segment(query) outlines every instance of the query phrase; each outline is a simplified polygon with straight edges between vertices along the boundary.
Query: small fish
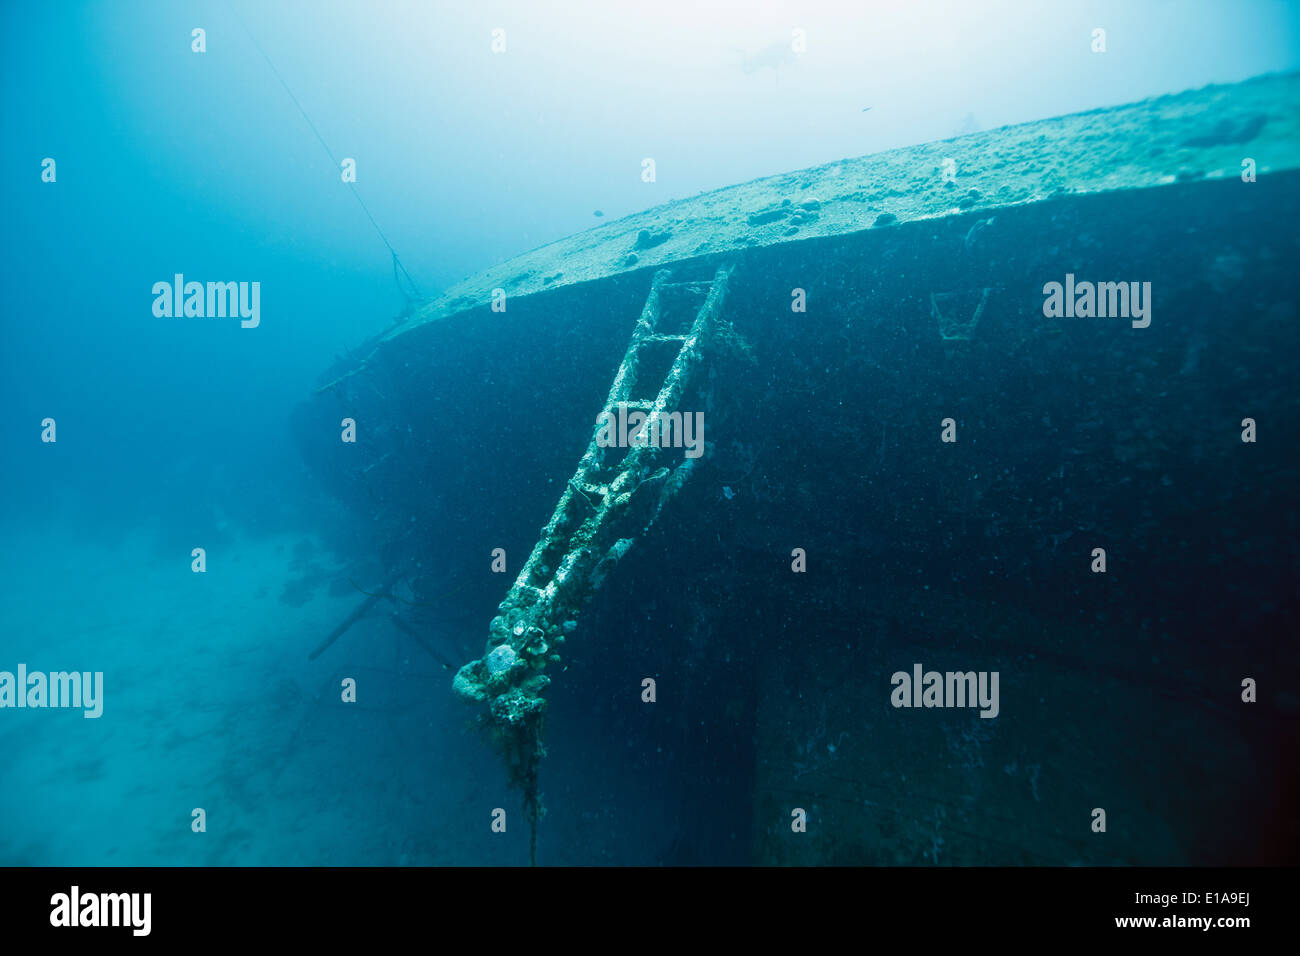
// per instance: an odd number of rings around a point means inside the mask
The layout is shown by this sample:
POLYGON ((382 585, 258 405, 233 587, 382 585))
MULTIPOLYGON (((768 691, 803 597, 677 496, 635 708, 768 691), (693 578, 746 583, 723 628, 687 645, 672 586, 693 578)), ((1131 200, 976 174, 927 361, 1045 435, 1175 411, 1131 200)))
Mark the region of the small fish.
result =
POLYGON ((869 111, 873 108, 869 106, 869 107, 864 108, 860 111, 867 112, 869 111))
POLYGON ((596 217, 603 217, 604 215, 603 211, 599 210, 595 210, 592 214, 596 217))

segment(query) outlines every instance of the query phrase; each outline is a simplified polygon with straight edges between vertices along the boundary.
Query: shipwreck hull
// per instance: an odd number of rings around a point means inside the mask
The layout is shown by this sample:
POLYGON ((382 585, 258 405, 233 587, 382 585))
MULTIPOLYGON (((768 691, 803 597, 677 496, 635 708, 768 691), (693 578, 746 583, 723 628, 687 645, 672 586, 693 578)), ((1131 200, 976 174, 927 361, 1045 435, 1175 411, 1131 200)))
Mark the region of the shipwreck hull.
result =
POLYGON ((1300 172, 1276 167, 1256 181, 1192 175, 971 207, 794 241, 721 248, 509 297, 506 312, 464 302, 380 339, 330 373, 303 418, 307 460, 374 527, 384 574, 400 568, 418 598, 439 599, 473 653, 582 453, 657 268, 685 281, 734 266, 726 310, 733 346, 712 356, 704 452, 692 478, 586 607, 552 690, 548 732, 575 768, 580 751, 616 753, 667 806, 665 844, 643 862, 1168 864, 1283 861, 1295 845, 1297 701, 1296 501, 1300 416, 1295 385, 1300 340, 1295 291, 1300 172), (1000 713, 891 706, 891 675, 919 664, 937 670, 999 672, 1000 713), (1128 318, 1047 318, 1043 285, 1077 280, 1151 283, 1150 326, 1136 329, 1128 318), (357 419, 361 439, 342 456, 336 437, 340 413, 357 419), (492 549, 505 548, 510 574, 489 573, 492 549), (1241 680, 1259 681, 1259 703, 1241 703, 1241 680), (658 681, 658 702, 641 702, 642 678, 658 681), (1106 549, 1106 573, 1092 572, 1093 548, 1106 549), (1245 418, 1257 421, 1258 442, 1241 441, 1245 418), (794 809, 807 811, 807 833, 791 831, 794 809), (1106 809, 1107 832, 1092 832, 1094 808, 1106 809), (953 419, 957 441, 940 441, 944 419, 953 419), (806 572, 792 571, 793 549, 806 552, 806 572))

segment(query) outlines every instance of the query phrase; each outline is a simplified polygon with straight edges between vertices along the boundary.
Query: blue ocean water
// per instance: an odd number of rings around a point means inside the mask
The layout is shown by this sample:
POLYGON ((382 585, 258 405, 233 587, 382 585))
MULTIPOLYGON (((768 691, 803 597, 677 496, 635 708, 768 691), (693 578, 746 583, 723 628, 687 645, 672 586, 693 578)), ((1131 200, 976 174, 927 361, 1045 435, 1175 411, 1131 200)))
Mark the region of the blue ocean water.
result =
MULTIPOLYGON (((415 289, 421 299, 506 258, 612 219, 731 183, 905 145, 1300 67, 1300 13, 1285 3, 929 5, 886 11, 846 4, 666 4, 643 10, 582 4, 235 3, 7 4, 0 11, 0 185, 5 210, 0 460, 0 670, 103 673, 102 717, 71 709, 0 709, 0 863, 33 865, 512 864, 527 862, 527 826, 494 834, 487 818, 499 806, 519 820, 520 798, 450 692, 451 669, 478 653, 502 584, 484 573, 491 557, 452 538, 434 548, 444 564, 426 571, 440 600, 424 637, 436 654, 401 636, 385 614, 366 616, 315 661, 310 653, 382 579, 384 548, 364 503, 340 501, 303 453, 298 413, 327 367, 394 323, 415 289), (159 314, 157 283, 186 281, 258 283, 257 322, 159 314), (792 28, 807 29, 810 55, 793 61, 782 51, 792 28), (1088 49, 1095 27, 1108 31, 1104 58, 1088 49), (652 187, 639 174, 648 154, 661 171, 652 187), (356 703, 341 700, 340 681, 357 679, 356 703), (355 160, 356 183, 341 178, 341 160, 355 160), (208 832, 192 828, 201 807, 208 832)), ((594 724, 621 729, 629 718, 609 696, 555 717, 539 856, 546 863, 748 862, 747 823, 729 832, 682 795, 699 768, 673 766, 650 782, 626 758, 627 733, 583 734, 594 724)), ((477 460, 429 460, 432 475, 510 468, 509 448, 485 447, 477 460)), ((746 805, 748 774, 718 766, 717 805, 746 805)))

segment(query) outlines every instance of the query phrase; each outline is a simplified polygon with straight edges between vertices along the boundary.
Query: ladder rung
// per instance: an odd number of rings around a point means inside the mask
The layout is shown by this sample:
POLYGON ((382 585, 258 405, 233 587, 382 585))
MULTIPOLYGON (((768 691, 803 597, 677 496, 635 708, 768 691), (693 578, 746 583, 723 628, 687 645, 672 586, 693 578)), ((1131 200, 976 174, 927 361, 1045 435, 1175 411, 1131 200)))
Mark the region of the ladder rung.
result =
POLYGON ((685 342, 689 336, 686 334, 676 334, 654 333, 642 336, 638 341, 638 344, 672 342, 685 342))
POLYGON ((655 406, 655 400, 628 400, 616 402, 607 409, 610 413, 615 413, 620 405, 624 405, 630 410, 637 410, 645 412, 652 410, 655 406))
POLYGON ((660 289, 677 289, 690 291, 707 293, 712 287, 713 281, 684 281, 686 282, 668 283, 664 284, 660 289))

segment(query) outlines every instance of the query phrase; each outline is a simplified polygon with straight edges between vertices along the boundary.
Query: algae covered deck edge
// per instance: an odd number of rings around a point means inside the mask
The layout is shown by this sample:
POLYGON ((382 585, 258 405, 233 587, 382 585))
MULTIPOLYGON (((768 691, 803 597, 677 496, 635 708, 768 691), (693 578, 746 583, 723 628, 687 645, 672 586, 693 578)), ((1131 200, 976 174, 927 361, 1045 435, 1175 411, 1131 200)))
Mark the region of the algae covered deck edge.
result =
POLYGON ((1300 167, 1300 109, 1277 111, 1277 103, 1300 103, 1300 72, 1264 76, 1229 85, 1219 85, 892 150, 750 181, 663 204, 538 247, 458 282, 403 323, 374 338, 348 364, 328 372, 322 391, 364 366, 373 351, 420 327, 489 304, 496 288, 515 298, 689 259, 933 219, 980 210, 995 210, 1067 195, 1151 188, 1189 180, 1239 178, 1245 158, 1255 161, 1257 175, 1300 167))

